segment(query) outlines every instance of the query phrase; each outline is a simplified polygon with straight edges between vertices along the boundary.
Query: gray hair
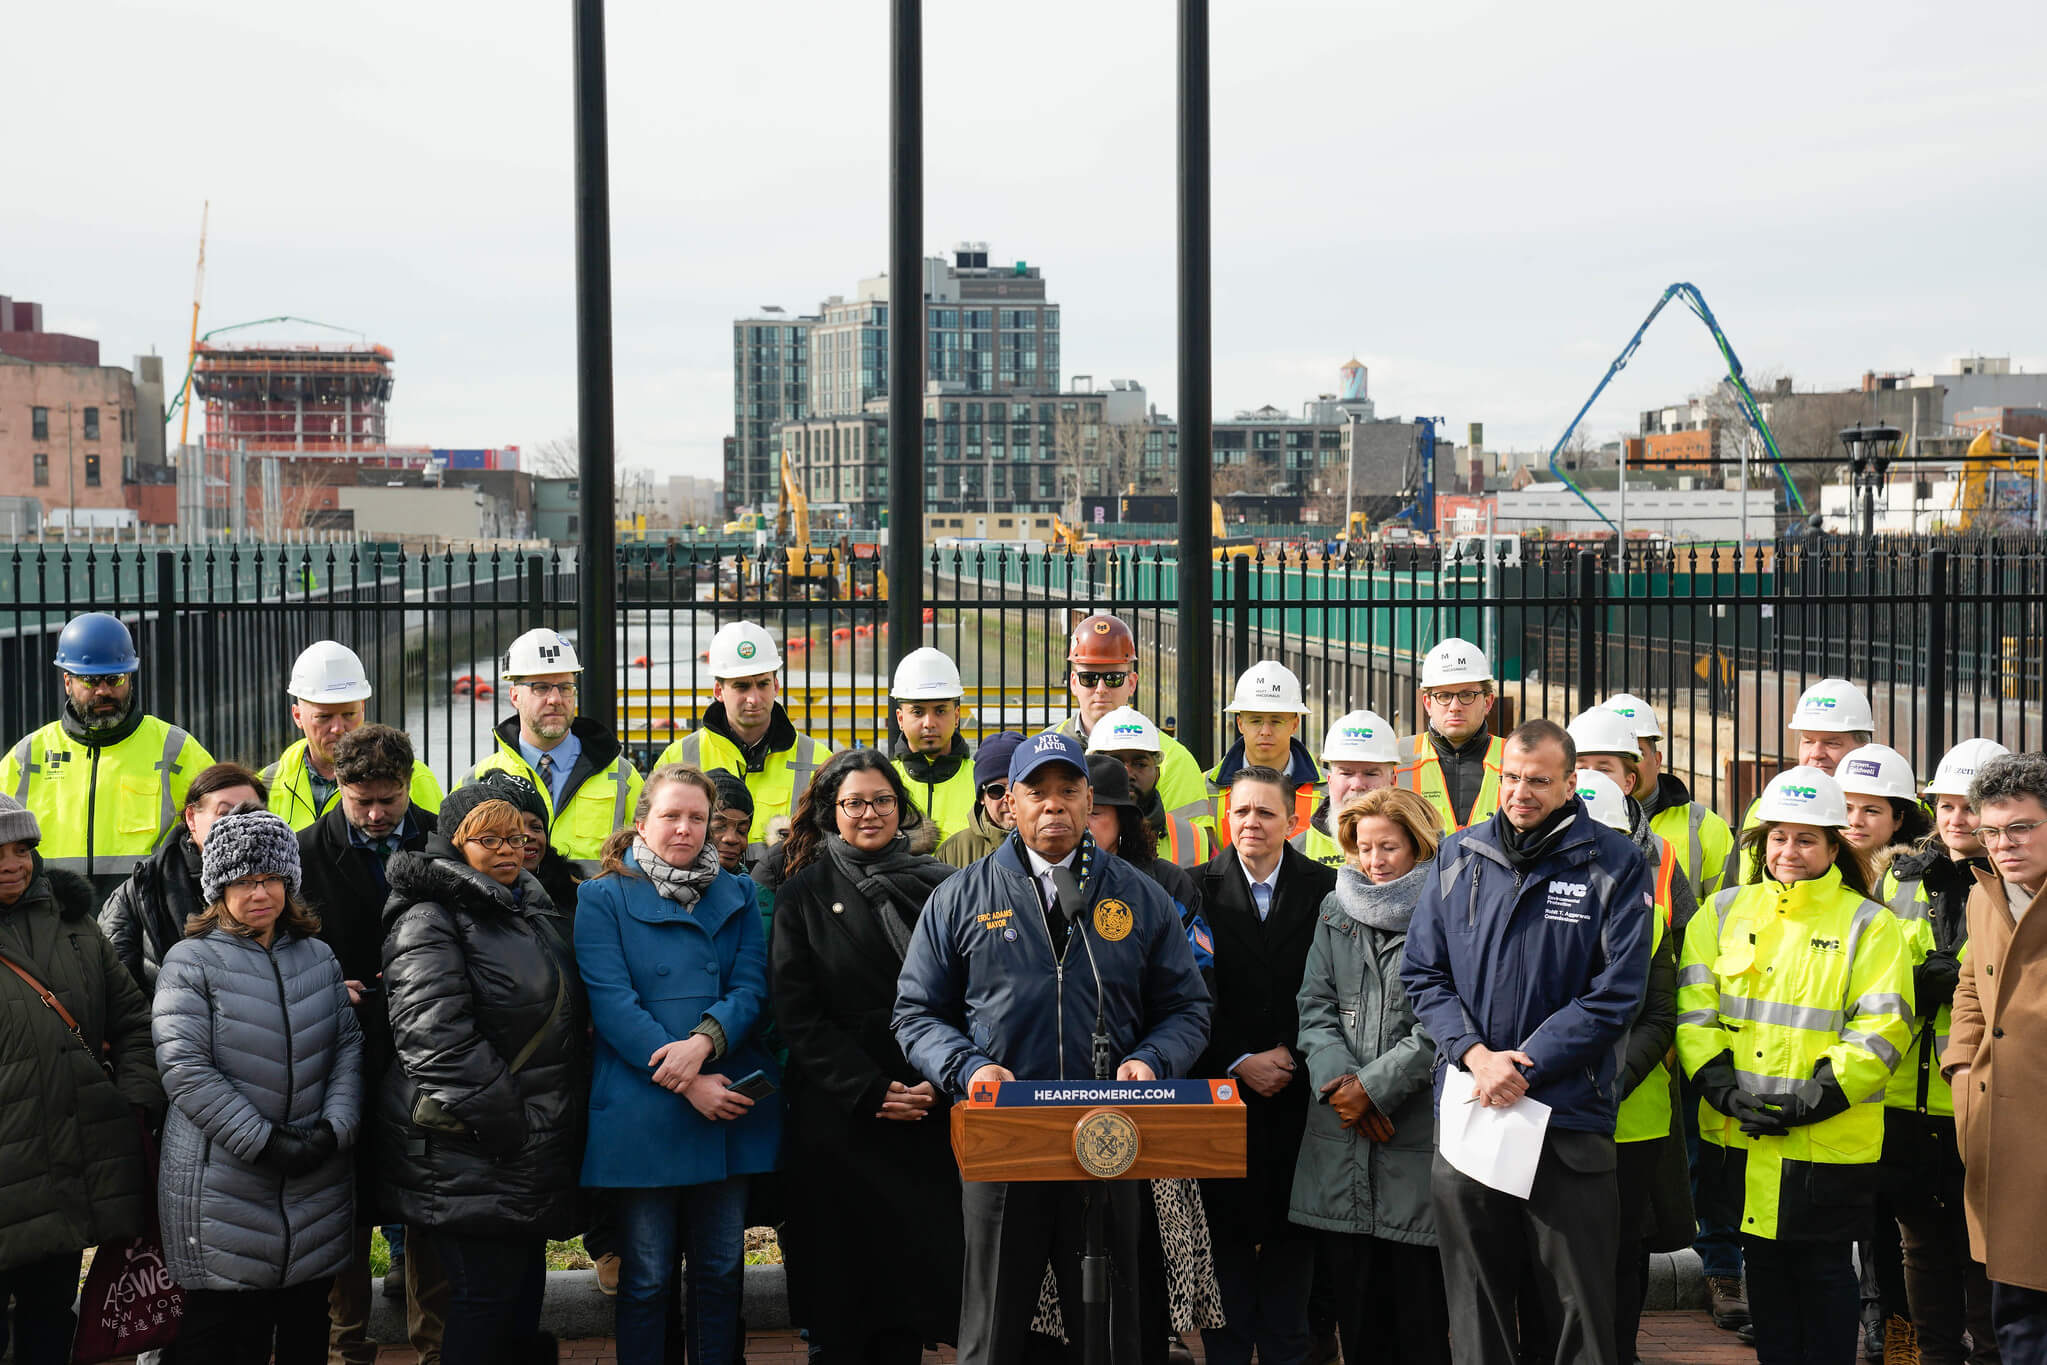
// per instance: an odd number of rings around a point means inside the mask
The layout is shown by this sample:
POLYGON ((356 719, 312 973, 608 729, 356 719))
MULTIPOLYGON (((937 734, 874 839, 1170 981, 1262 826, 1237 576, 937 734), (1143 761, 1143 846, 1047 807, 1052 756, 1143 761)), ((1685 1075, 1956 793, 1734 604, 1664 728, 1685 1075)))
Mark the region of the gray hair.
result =
POLYGON ((2047 753, 2013 753, 1991 759, 1980 768, 1970 787, 1969 799, 1972 809, 1980 811, 1986 803, 2012 800, 2030 796, 2047 808, 2047 753))

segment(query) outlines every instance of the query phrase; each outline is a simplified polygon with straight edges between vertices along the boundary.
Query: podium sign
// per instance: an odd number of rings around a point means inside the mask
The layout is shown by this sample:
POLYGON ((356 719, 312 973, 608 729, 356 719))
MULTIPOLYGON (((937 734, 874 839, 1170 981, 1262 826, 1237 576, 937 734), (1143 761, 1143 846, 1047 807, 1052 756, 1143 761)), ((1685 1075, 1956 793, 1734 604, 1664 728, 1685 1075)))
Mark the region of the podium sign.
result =
POLYGON ((1245 1112, 1236 1079, 1147 1082, 1012 1081, 974 1085, 966 1102, 951 1107, 951 1141, 963 1180, 972 1182, 1073 1181, 1090 1179, 1241 1178, 1246 1174, 1245 1112))

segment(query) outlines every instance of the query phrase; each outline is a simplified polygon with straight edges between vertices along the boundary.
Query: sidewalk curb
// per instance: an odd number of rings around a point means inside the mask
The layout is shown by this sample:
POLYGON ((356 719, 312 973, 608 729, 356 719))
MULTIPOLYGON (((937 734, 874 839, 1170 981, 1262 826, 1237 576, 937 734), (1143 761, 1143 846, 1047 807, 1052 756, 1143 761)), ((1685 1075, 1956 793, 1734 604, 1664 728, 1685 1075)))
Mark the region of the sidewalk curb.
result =
MULTIPOLYGON (((594 1270, 549 1272, 541 1316, 541 1327, 564 1339, 608 1337, 614 1334, 614 1301, 598 1289, 594 1270)), ((1651 1255, 1645 1312, 1706 1308, 1707 1296, 1700 1260, 1694 1251, 1687 1249, 1676 1253, 1651 1255)), ((743 1312, 748 1329, 778 1329, 791 1327, 784 1267, 778 1263, 745 1266, 743 1312)), ((379 1292, 374 1296, 369 1336, 380 1343, 401 1344, 405 1341, 404 1301, 385 1297, 379 1292)))

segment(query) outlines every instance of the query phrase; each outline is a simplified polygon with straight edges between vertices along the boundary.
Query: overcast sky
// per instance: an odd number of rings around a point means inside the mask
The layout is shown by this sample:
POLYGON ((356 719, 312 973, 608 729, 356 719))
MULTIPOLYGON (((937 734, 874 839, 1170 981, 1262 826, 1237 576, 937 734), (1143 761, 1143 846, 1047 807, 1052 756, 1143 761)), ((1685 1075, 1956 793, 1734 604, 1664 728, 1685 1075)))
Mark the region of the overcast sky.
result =
MULTIPOLYGON (((2046 43, 2036 4, 1994 2, 1958 10, 1877 0, 1823 4, 1384 4, 1219 0, 1214 4, 1215 406, 1218 415, 1268 402, 1297 411, 1353 352, 1368 364, 1379 413, 1484 422, 1494 448, 1550 445, 1666 283, 1698 283, 1749 371, 1790 372, 1801 387, 1848 385, 1866 369, 1935 371, 1978 351, 2046 368, 2046 43)), ((570 8, 565 0, 170 5, 21 0, 7 14, 9 141, 0 207, 0 293, 45 303, 47 326, 97 337, 110 363, 155 349, 182 372, 201 201, 213 203, 202 330, 285 313, 342 325, 396 351, 393 441, 444 446, 530 445, 575 429, 570 8)), ((730 320, 770 303, 805 312, 886 265, 888 11, 879 0, 688 3, 616 0, 609 6, 618 439, 625 461, 712 475, 731 424, 730 320)), ((1064 312, 1065 372, 1141 380, 1165 412, 1175 407, 1174 7, 1163 0, 1048 0, 1010 5, 926 3, 927 249, 985 239, 995 260, 1039 264, 1064 312)), ((1714 380, 1718 358, 1701 326, 1673 307, 1588 421, 1599 440, 1714 380)))

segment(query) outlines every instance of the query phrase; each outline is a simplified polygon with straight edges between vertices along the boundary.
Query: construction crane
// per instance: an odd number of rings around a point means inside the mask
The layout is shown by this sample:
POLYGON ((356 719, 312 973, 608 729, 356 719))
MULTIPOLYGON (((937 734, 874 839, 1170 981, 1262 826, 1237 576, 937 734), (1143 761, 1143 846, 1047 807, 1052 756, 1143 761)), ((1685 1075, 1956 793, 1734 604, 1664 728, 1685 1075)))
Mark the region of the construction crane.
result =
POLYGON ((1773 434, 1745 380, 1739 360, 1696 285, 1680 281, 1667 287, 1556 443, 1549 456, 1548 468, 1603 522, 1617 534, 1619 528, 1560 467, 1558 462, 1565 445, 1608 384, 1627 364, 1640 345, 1647 330, 1672 298, 1680 298, 1709 330, 1726 363, 1728 380, 1736 394, 1738 407, 1747 423, 1755 430, 1782 478, 1787 510, 1801 515, 1807 510, 1773 434))
POLYGON ((198 328, 205 270, 205 248, 210 216, 210 200, 204 202, 202 210, 202 223, 195 274, 194 297, 188 351, 188 366, 179 398, 173 407, 181 407, 183 411, 180 427, 179 443, 181 447, 188 443, 189 425, 189 398, 196 358, 196 349, 199 339, 198 328))
MULTIPOLYGON (((1386 526, 1403 520, 1415 531, 1424 535, 1433 534, 1437 528, 1436 491, 1436 426, 1446 423, 1443 417, 1414 417, 1419 468, 1409 490, 1415 500, 1386 520, 1386 526)), ((1354 534, 1357 521, 1364 514, 1352 513, 1352 526, 1346 528, 1347 534, 1354 534)))
POLYGON ((2034 478, 2035 524, 2039 524, 2039 500, 2046 491, 2038 481, 2042 470, 2043 442, 2013 436, 1991 429, 1985 429, 1974 438, 1964 452, 1964 461, 1960 477, 1957 481, 1954 508, 1956 518, 1951 530, 1966 533, 1979 515, 1996 510, 1987 505, 1990 475, 1997 471, 2015 472, 2034 478), (2036 455, 2028 458, 2012 454, 2000 457, 1995 448, 1998 442, 2031 449, 2036 455))
MULTIPOLYGON (((165 414, 166 427, 172 418, 183 412, 180 434, 180 445, 185 443, 186 426, 189 420, 189 398, 196 371, 196 347, 226 333, 283 322, 298 323, 350 334, 366 344, 368 335, 358 330, 293 315, 282 315, 222 326, 211 330, 202 335, 197 335, 198 301, 195 291, 194 319, 193 324, 195 334, 188 356, 188 367, 178 398, 171 403, 165 414)), ((204 258, 202 229, 202 244, 200 260, 200 277, 203 282, 204 258)))

